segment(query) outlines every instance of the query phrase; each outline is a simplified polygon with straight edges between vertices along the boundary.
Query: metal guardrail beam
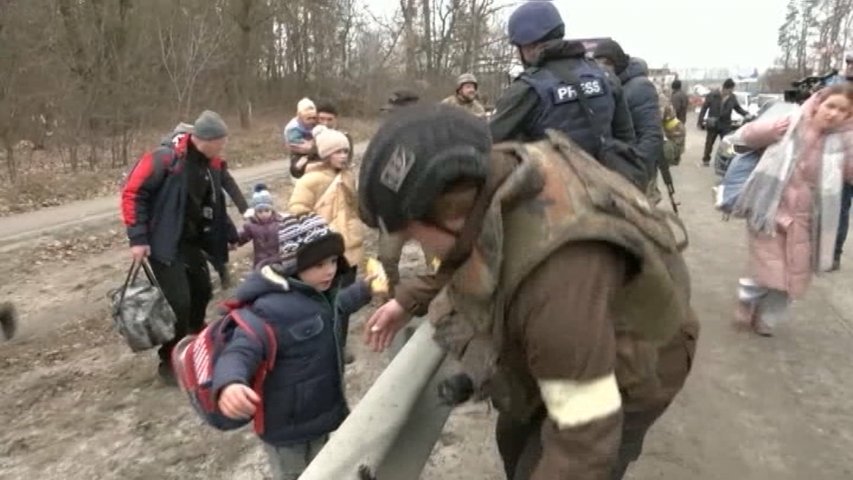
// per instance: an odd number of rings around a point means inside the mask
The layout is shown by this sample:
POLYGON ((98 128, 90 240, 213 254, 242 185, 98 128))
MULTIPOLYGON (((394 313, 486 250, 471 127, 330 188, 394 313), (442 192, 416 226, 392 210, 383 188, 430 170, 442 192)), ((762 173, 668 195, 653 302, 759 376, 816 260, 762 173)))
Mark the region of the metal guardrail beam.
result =
POLYGON ((451 407, 441 403, 438 396, 437 384, 453 372, 454 366, 446 357, 445 353, 432 339, 434 330, 431 324, 425 321, 393 359, 349 416, 301 476, 299 480, 362 480, 376 477, 382 480, 412 480, 418 478, 449 415, 451 407))

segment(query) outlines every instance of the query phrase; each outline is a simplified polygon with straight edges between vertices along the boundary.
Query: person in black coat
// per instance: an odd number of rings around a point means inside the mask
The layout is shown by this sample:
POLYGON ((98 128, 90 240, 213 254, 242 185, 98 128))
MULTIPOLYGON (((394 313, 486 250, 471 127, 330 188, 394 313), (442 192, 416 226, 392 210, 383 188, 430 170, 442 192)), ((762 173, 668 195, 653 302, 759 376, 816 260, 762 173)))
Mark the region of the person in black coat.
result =
POLYGON ((713 91, 706 96, 705 101, 699 114, 698 123, 699 128, 704 128, 707 132, 704 152, 702 160, 702 166, 709 166, 714 144, 717 138, 722 138, 733 130, 731 115, 734 110, 745 118, 749 113, 741 106, 733 92, 735 85, 734 81, 729 78, 723 83, 722 90, 713 91), (706 112, 708 116, 705 118, 706 112))
POLYGON ((612 40, 606 40, 597 46, 594 55, 598 62, 618 77, 621 83, 624 97, 630 113, 636 140, 634 144, 645 162, 647 172, 650 172, 651 182, 655 181, 657 171, 663 159, 663 134, 659 103, 659 96, 654 85, 648 77, 648 68, 646 63, 641 59, 627 55, 618 43, 612 40))
POLYGON ((670 99, 670 101, 676 113, 676 118, 684 125, 686 125, 686 118, 690 103, 688 95, 682 90, 682 82, 677 79, 672 82, 671 87, 672 93, 670 99))
POLYGON ((218 270, 225 268, 228 260, 229 245, 237 242, 237 231, 227 214, 223 191, 223 161, 220 155, 226 143, 227 127, 219 115, 205 110, 196 121, 192 133, 178 135, 169 143, 144 154, 129 173, 121 193, 121 210, 134 260, 139 261, 148 258, 155 276, 176 317, 175 339, 159 348, 160 361, 159 374, 168 384, 176 384, 170 361, 171 351, 180 338, 203 329, 206 308, 213 294, 207 261, 218 270))

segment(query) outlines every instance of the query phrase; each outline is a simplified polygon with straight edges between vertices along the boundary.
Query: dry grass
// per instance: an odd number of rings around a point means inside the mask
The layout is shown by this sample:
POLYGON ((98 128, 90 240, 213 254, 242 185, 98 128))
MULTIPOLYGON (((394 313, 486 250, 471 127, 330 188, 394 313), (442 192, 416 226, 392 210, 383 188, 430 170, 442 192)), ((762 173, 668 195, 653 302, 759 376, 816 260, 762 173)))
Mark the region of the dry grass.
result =
MULTIPOLYGON (((0 216, 8 215, 76 201, 114 194, 117 190, 124 173, 130 166, 110 168, 108 152, 104 152, 100 161, 104 166, 92 171, 84 161, 76 173, 71 171, 58 148, 49 146, 48 150, 18 153, 20 173, 16 182, 0 177, 0 216)), ((289 117, 266 115, 255 117, 252 130, 246 131, 240 130, 238 118, 226 118, 232 131, 226 153, 230 168, 238 168, 271 161, 287 155, 282 143, 282 130, 289 117)), ((344 117, 340 121, 340 128, 350 133, 356 142, 367 140, 376 129, 377 121, 344 117)), ((171 125, 159 130, 152 130, 139 134, 131 150, 134 159, 146 150, 154 146, 170 130, 171 125)), ((0 152, 0 164, 6 162, 0 152)))

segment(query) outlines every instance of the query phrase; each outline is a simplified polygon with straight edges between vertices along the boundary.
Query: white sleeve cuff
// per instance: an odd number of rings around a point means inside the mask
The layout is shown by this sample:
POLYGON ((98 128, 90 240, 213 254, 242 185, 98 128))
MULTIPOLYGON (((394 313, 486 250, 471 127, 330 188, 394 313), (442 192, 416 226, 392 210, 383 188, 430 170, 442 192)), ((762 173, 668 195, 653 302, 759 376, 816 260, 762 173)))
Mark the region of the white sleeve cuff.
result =
POLYGON ((562 429, 577 427, 608 416, 619 411, 621 407, 621 398, 614 372, 608 375, 588 381, 576 381, 565 379, 540 379, 538 383, 549 417, 562 429))

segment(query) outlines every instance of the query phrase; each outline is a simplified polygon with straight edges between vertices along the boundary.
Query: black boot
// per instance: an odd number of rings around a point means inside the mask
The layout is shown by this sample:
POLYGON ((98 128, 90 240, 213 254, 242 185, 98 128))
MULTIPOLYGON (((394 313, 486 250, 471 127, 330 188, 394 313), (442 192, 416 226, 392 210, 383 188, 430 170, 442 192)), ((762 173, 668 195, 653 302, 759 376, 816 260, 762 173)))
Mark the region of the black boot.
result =
POLYGON ((158 374, 161 380, 165 385, 174 387, 178 386, 178 383, 171 365, 168 361, 161 361, 158 366, 158 374))

